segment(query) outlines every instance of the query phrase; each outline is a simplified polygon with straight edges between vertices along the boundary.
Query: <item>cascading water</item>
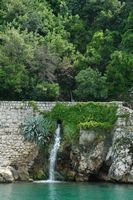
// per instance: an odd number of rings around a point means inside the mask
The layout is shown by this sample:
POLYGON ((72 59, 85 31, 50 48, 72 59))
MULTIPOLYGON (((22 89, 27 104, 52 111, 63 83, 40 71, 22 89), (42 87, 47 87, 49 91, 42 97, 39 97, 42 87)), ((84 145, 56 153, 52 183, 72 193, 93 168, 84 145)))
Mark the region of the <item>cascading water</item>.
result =
POLYGON ((54 170, 55 172, 55 166, 57 157, 57 153, 60 146, 60 138, 61 140, 60 133, 61 128, 59 123, 55 133, 55 141, 50 153, 50 160, 49 175, 49 181, 54 181, 55 179, 54 172, 55 174, 54 170))

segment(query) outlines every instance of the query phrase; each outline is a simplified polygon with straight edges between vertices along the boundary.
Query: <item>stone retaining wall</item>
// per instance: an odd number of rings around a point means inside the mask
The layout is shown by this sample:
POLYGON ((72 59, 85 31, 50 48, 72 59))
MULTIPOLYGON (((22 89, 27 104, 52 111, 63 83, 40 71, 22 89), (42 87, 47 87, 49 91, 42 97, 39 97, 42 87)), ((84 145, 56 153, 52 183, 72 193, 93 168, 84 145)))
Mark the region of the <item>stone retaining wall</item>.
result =
MULTIPOLYGON (((20 126, 26 116, 30 114, 31 116, 33 113, 33 109, 28 102, 8 101, 0 101, 0 166, 7 166, 11 165, 28 166, 32 165, 32 163, 37 154, 38 151, 36 146, 35 145, 24 140, 20 133, 20 126)), ((48 111, 57 103, 53 102, 37 102, 37 105, 40 110, 44 111, 48 111)))

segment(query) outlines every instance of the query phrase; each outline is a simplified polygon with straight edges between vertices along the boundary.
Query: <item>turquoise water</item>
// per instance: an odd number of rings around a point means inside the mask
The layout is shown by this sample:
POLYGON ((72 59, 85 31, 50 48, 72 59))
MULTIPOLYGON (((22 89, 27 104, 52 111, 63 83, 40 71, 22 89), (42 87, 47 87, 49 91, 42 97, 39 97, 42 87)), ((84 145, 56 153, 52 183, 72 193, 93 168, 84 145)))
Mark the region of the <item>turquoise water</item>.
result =
POLYGON ((52 184, 40 183, 17 183, 15 184, 11 184, 3 185, 5 184, 0 184, 0 200, 133 200, 133 185, 120 185, 101 183, 92 184, 90 183, 86 184, 76 183, 56 183, 52 184))

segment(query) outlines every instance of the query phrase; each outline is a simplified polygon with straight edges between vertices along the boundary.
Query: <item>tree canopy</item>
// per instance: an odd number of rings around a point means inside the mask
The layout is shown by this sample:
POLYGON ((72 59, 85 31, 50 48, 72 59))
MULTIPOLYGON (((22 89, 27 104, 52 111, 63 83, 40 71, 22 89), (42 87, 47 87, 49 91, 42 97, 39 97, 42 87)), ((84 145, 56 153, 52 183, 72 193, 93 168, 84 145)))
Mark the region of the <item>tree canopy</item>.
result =
POLYGON ((74 99, 80 101, 84 101, 93 100, 97 101, 114 100, 128 100, 133 87, 133 4, 132 0, 46 0, 1 0, 0 3, 0 89, 0 99, 3 100, 57 100, 70 100, 74 99))

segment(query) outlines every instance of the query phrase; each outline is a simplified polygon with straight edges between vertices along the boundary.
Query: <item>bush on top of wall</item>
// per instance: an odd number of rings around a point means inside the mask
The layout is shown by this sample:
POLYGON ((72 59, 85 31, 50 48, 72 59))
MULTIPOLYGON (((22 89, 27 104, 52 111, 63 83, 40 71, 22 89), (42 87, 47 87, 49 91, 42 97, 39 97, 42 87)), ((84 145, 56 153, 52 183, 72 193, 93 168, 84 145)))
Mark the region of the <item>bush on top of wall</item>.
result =
POLYGON ((50 117, 51 120, 56 121, 61 120, 62 124, 63 132, 63 139, 68 142, 71 143, 78 141, 80 128, 87 129, 91 128, 95 128, 110 129, 115 123, 117 119, 116 110, 117 112, 117 106, 114 104, 95 103, 93 102, 87 102, 85 103, 78 103, 74 105, 68 105, 60 103, 56 104, 56 105, 52 110, 52 111, 47 114, 47 117, 50 117))

